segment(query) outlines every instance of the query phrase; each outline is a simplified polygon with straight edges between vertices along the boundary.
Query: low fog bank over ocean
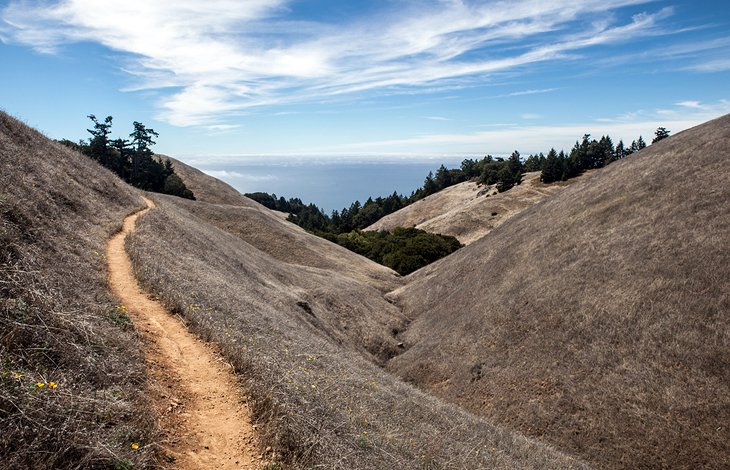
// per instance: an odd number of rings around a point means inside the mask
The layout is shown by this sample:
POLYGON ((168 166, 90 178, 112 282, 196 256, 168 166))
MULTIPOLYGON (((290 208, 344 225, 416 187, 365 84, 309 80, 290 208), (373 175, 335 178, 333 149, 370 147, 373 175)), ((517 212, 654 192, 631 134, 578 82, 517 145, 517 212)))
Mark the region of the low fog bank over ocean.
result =
POLYGON ((208 163, 204 158, 184 159, 203 171, 228 183, 242 193, 259 192, 274 193, 285 198, 300 197, 304 203, 313 203, 328 212, 339 210, 358 200, 362 203, 369 197, 387 196, 395 191, 407 195, 422 186, 425 177, 431 171, 435 172, 442 163, 449 168, 458 167, 464 156, 427 159, 364 159, 360 157, 349 160, 337 159, 278 158, 208 163))

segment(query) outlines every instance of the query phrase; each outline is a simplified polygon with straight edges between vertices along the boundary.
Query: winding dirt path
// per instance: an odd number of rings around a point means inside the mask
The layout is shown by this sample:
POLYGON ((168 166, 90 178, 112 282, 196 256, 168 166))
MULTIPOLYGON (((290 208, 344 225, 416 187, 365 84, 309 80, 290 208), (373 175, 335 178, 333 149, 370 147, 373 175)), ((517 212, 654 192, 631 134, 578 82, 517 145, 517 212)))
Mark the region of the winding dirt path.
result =
POLYGON ((263 463, 255 448, 253 427, 250 421, 250 414, 238 387, 232 370, 211 348, 191 334, 180 320, 168 313, 160 303, 151 299, 141 289, 133 273, 131 262, 125 250, 125 237, 133 231, 137 218, 156 206, 145 197, 148 207, 126 218, 121 232, 111 238, 107 246, 107 255, 110 286, 129 314, 146 345, 147 368, 151 376, 153 400, 157 405, 162 429, 167 437, 163 443, 166 454, 174 459, 173 467, 181 469, 256 469, 263 463))

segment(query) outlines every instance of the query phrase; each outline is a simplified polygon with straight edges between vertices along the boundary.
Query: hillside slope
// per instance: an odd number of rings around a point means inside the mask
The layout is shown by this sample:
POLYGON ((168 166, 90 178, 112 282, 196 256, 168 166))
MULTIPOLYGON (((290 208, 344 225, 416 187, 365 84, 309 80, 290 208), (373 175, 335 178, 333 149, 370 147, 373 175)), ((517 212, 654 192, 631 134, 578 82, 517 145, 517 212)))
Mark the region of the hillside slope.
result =
MULTIPOLYGON (((337 271, 286 263, 245 241, 233 230, 225 230, 208 221, 225 219, 233 207, 156 195, 157 208, 141 218, 128 246, 139 278, 173 310, 180 313, 202 337, 215 341, 244 378, 265 442, 272 447, 271 460, 302 468, 552 468, 584 468, 582 464, 539 443, 505 431, 410 387, 373 364, 398 352, 396 334, 405 324, 398 310, 386 301, 378 290, 337 271)), ((247 224, 246 213, 240 213, 240 224, 247 224)))
POLYGON ((170 157, 163 157, 170 159, 173 163, 175 170, 196 196, 197 203, 179 203, 186 206, 187 210, 214 225, 235 235, 253 246, 278 260, 286 263, 333 271, 375 288, 382 292, 387 292, 401 285, 398 275, 390 269, 321 238, 308 233, 298 226, 283 219, 280 212, 273 211, 242 195, 229 185, 192 167, 184 164, 170 157))
POLYGON ((2 365, 0 372, 0 460, 2 468, 110 468, 135 465, 141 468, 153 465, 154 450, 146 445, 157 437, 144 391, 146 385, 140 343, 128 319, 117 306, 107 287, 104 251, 106 241, 127 214, 144 205, 137 192, 107 170, 83 156, 53 142, 5 113, 0 112, 0 358, 2 365), (143 444, 137 451, 130 448, 131 441, 143 444))
POLYGON ((504 193, 497 193, 494 185, 490 187, 481 186, 474 182, 464 182, 444 189, 384 217, 364 230, 373 231, 390 231, 397 227, 415 227, 428 232, 454 236, 462 243, 467 245, 479 239, 515 215, 539 202, 549 195, 556 193, 569 184, 575 183, 576 179, 547 185, 540 182, 540 172, 533 172, 524 174, 522 183, 504 193))
POLYGON ((601 468, 727 468, 730 464, 730 218, 730 115, 660 141, 639 153, 599 171, 515 217, 477 242, 409 277, 410 284, 390 295, 413 321, 402 335, 408 351, 389 362, 388 369, 429 391, 510 428, 540 438, 601 468))

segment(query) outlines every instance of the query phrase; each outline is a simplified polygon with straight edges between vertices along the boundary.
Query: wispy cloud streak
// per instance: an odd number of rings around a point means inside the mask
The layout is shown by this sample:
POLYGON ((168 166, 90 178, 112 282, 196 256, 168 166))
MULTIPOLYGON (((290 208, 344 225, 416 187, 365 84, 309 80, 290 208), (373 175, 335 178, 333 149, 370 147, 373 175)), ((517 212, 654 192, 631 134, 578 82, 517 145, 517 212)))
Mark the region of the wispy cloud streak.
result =
MULTIPOLYGON (((518 69, 537 63, 564 59, 592 47, 629 41, 642 37, 668 33, 661 21, 672 14, 671 8, 640 14, 619 23, 611 14, 602 15, 608 21, 585 21, 627 6, 652 3, 648 0, 526 0, 491 2, 447 0, 409 3, 397 11, 379 12, 377 17, 354 17, 347 23, 326 23, 291 17, 289 0, 181 0, 174 2, 146 0, 65 0, 53 2, 14 0, 2 12, 0 40, 28 45, 43 53, 57 53, 66 45, 90 40, 123 54, 125 71, 137 79, 128 89, 163 89, 159 117, 175 126, 219 126, 226 118, 248 108, 306 101, 378 90, 416 90, 444 86, 457 86, 494 73, 518 69)), ((553 88, 512 92, 511 96, 551 92, 553 88)), ((706 67, 725 67, 720 62, 706 67)))

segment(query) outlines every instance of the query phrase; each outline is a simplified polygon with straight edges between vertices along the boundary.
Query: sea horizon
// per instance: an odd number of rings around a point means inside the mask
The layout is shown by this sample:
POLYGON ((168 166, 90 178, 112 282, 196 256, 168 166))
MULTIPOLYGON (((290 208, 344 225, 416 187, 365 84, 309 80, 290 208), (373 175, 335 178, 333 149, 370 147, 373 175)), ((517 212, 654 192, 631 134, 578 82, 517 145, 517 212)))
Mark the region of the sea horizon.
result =
POLYGON ((185 160, 207 174, 225 181, 241 193, 264 192, 288 199, 299 198, 306 204, 313 203, 328 214, 335 210, 339 211, 357 201, 364 203, 367 199, 388 196, 395 192, 407 196, 422 186, 429 172, 435 172, 442 164, 448 168, 458 168, 463 158, 478 158, 482 157, 460 155, 447 157, 425 157, 410 159, 397 159, 389 157, 359 157, 353 160, 329 157, 311 158, 279 156, 275 158, 234 160, 207 163, 203 157, 185 160))

